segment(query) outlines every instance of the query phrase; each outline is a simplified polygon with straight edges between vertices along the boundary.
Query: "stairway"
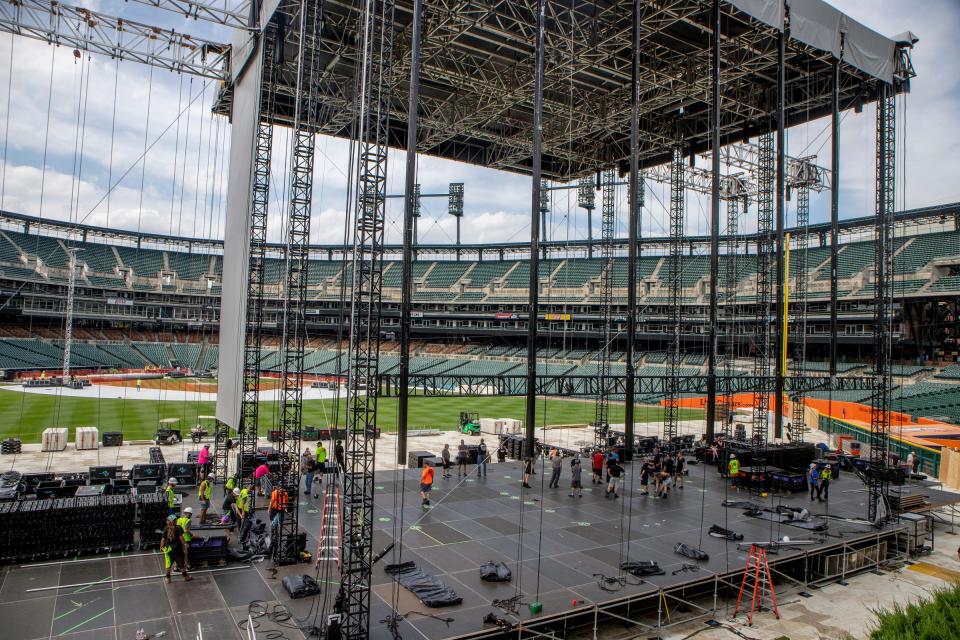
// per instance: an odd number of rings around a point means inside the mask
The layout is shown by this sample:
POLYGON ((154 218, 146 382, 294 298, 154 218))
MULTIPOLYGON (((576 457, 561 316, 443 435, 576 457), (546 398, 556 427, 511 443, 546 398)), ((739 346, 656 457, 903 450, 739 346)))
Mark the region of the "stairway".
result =
POLYGON ((341 534, 340 519, 340 490, 334 474, 325 474, 328 481, 323 494, 323 504, 321 514, 321 524, 318 539, 318 544, 316 562, 333 561, 339 567, 341 562, 340 549, 341 534))

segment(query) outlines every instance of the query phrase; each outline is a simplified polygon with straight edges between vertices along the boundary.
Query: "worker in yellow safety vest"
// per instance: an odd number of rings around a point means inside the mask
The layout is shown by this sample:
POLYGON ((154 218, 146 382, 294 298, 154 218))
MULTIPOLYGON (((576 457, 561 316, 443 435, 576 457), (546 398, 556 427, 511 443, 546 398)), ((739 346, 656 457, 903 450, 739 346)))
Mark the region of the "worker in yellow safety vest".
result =
POLYGON ((166 524, 160 543, 160 548, 164 555, 165 575, 167 582, 171 582, 171 571, 174 563, 185 578, 185 582, 193 579, 187 574, 186 555, 187 544, 184 540, 184 530, 177 524, 176 515, 169 515, 166 524))
POLYGON ((170 477, 168 481, 165 492, 168 510, 168 515, 176 515, 177 508, 176 507, 176 495, 175 488, 178 483, 176 478, 170 477))
POLYGON ((211 503, 212 495, 213 478, 212 474, 205 475, 198 488, 198 498, 200 502, 201 508, 199 519, 201 525, 205 524, 206 515, 211 503))
POLYGON ((237 509, 241 519, 241 528, 244 521, 248 517, 251 505, 251 501, 249 488, 246 487, 241 489, 240 493, 237 499, 237 509))
POLYGON ((185 568, 189 567, 189 545, 192 539, 192 535, 190 529, 192 520, 193 510, 191 507, 187 507, 182 511, 183 515, 176 520, 176 525, 180 527, 183 530, 182 537, 184 544, 185 542, 184 551, 185 568))

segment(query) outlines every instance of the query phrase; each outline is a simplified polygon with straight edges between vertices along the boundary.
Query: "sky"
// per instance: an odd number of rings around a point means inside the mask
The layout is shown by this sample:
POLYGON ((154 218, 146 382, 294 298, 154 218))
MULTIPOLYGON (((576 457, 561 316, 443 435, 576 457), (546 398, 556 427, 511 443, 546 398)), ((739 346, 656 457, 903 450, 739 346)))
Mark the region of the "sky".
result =
MULTIPOLYGON (((226 119, 211 114, 215 83, 125 61, 85 54, 76 59, 71 48, 51 46, 39 41, 0 33, 0 209, 58 220, 189 237, 222 238, 230 125, 226 119)), ((960 143, 960 63, 953 38, 960 30, 960 3, 955 0, 833 0, 836 7, 885 36, 910 30, 920 38, 912 55, 918 76, 913 80, 911 93, 898 101, 898 209, 960 201, 960 185, 952 159, 960 143)), ((531 178, 423 156, 418 163, 418 178, 424 193, 446 192, 449 182, 465 182, 465 210, 461 235, 466 243, 523 242, 529 238, 531 178)), ((846 112, 841 127, 841 217, 858 217, 873 211, 874 109, 869 107, 860 114, 846 112)), ((341 244, 345 219, 347 146, 343 140, 318 137, 311 238, 317 244, 341 244)), ((171 12, 117 0, 73 0, 79 6, 224 42, 231 41, 231 29, 183 18, 171 12)), ((587 236, 585 213, 573 205, 574 192, 558 192, 552 204, 547 236, 549 240, 582 239, 587 236)), ((816 153, 821 166, 830 166, 829 120, 821 120, 788 130, 788 154, 798 156, 816 153)), ((274 173, 269 238, 280 242, 290 132, 278 127, 274 142, 274 173)), ((424 243, 454 243, 456 222, 446 212, 446 199, 424 199, 418 239, 424 243)), ((649 183, 642 225, 646 236, 665 236, 667 187, 649 183)), ((708 232, 709 200, 692 194, 688 196, 686 230, 691 235, 708 232)), ((386 241, 401 241, 402 199, 388 200, 386 241)), ((402 152, 389 154, 388 193, 402 193, 404 164, 402 152)), ((829 193, 812 195, 811 222, 829 219, 829 193)), ((740 224, 742 231, 756 226, 748 212, 740 224)), ((618 218, 618 235, 625 235, 625 217, 618 218)), ((788 226, 796 215, 791 202, 787 214, 788 226)), ((620 212, 625 210, 625 193, 620 190, 620 212)), ((594 236, 599 236, 599 216, 595 216, 594 236)))

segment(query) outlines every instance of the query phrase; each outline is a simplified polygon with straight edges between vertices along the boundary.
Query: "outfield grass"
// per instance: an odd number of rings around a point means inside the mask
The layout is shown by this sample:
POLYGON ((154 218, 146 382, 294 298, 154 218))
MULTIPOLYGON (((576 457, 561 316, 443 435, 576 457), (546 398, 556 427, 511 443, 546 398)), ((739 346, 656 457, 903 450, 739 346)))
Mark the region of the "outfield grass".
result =
MULTIPOLYGON (((80 426, 97 426, 102 431, 122 431, 126 439, 146 439, 152 437, 159 419, 175 417, 181 419, 181 428, 187 430, 196 423, 198 415, 214 415, 215 402, 57 397, 0 389, 0 438, 17 437, 28 443, 38 442, 43 428, 55 426, 71 428, 70 439, 74 438, 72 428, 80 426)), ((452 429, 456 427, 460 411, 477 411, 481 417, 524 419, 525 398, 520 397, 411 397, 410 402, 410 428, 452 429)), ((563 399, 541 399, 537 404, 537 425, 586 424, 594 419, 594 406, 593 402, 563 399)), ((332 424, 333 400, 308 400, 303 403, 303 424, 322 427, 332 424)), ((378 403, 378 426, 385 431, 395 430, 397 407, 396 398, 381 398, 378 403)), ((260 434, 276 425, 277 402, 262 402, 260 434)), ((662 408, 641 405, 635 413, 637 422, 661 421, 662 408)), ((623 423, 623 404, 611 404, 610 422, 623 423)), ((680 419, 703 419, 703 410, 681 408, 680 419)))

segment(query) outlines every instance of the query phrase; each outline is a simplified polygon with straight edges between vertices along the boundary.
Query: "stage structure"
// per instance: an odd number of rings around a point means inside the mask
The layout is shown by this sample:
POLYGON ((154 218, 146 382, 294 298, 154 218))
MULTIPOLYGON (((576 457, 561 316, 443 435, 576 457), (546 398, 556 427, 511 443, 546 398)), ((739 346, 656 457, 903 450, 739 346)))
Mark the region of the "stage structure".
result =
MULTIPOLYGON (((786 309, 778 293, 784 283, 783 208, 789 170, 783 141, 785 128, 877 101, 876 322, 875 410, 871 422, 870 516, 884 519, 890 399, 889 336, 897 95, 910 89, 912 34, 883 37, 818 0, 683 0, 667 4, 521 2, 442 5, 411 0, 378 0, 363 4, 279 2, 228 10, 213 3, 144 2, 239 29, 230 47, 43 0, 15 2, 0 1, 0 26, 10 32, 223 81, 215 110, 232 118, 224 271, 221 361, 217 415, 228 427, 243 427, 244 392, 250 392, 245 347, 257 324, 249 321, 250 268, 257 180, 267 179, 269 160, 258 147, 262 123, 294 128, 294 174, 290 192, 284 308, 284 453, 294 455, 301 397, 293 387, 302 371, 302 314, 311 203, 307 180, 312 177, 312 136, 317 132, 355 141, 353 276, 348 395, 348 465, 344 493, 344 561, 340 604, 345 638, 363 638, 369 629, 370 516, 373 500, 371 432, 376 416, 379 303, 386 145, 411 148, 420 153, 531 175, 531 283, 528 322, 527 445, 533 445, 533 400, 553 387, 537 375, 538 257, 550 247, 540 241, 540 181, 563 182, 584 178, 613 164, 637 186, 640 175, 711 150, 712 251, 716 255, 720 169, 716 147, 760 138, 758 165, 759 254, 757 330, 761 332, 756 373, 745 381, 759 397, 773 396, 775 428, 782 422, 782 392, 794 386, 786 376, 781 347, 786 309), (591 53, 569 61, 570 39, 593 42, 591 53), (419 67, 408 85, 392 82, 410 63, 419 67), (422 11, 430 20, 421 40, 411 38, 422 11), (411 103, 420 115, 417 125, 409 126, 411 103), (684 146, 676 149, 678 119, 684 146)), ((839 147, 833 126, 833 197, 836 202, 839 147)), ((704 383, 715 386, 716 344, 711 338, 710 375, 704 383)), ((296 479, 295 459, 283 475, 287 487, 296 479)), ((834 206, 831 235, 838 229, 834 206)))
POLYGON ((601 256, 603 263, 600 279, 600 292, 599 301, 601 312, 601 332, 597 354, 599 365, 600 392, 595 403, 595 415, 593 424, 595 436, 595 445, 600 448, 607 448, 610 427, 609 418, 610 393, 608 388, 611 366, 612 342, 615 338, 613 327, 613 241, 616 224, 616 172, 608 168, 602 174, 601 237, 601 256))

